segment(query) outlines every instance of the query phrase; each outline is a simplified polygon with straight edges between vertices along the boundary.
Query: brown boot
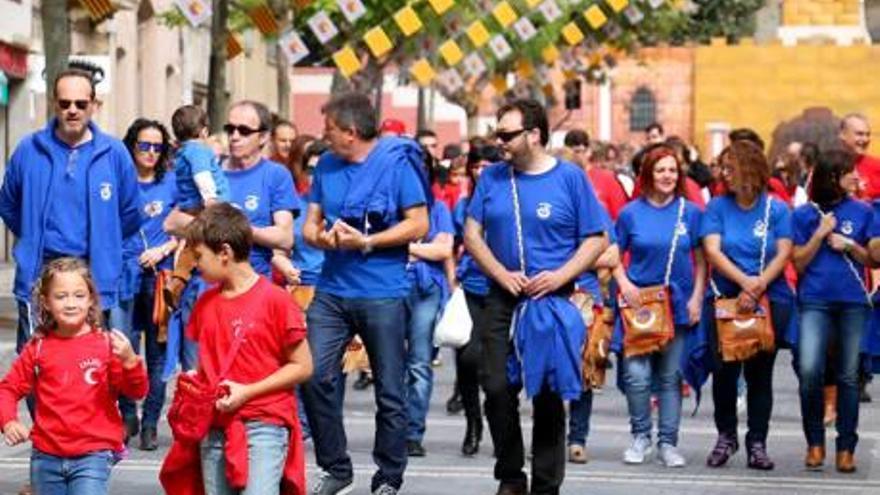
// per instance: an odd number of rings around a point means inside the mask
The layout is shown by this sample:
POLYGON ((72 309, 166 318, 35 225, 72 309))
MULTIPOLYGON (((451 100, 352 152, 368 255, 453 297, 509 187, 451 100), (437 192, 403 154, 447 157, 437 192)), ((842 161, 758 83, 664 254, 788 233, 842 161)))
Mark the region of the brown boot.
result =
POLYGON ((809 446, 805 460, 805 465, 808 470, 817 470, 821 469, 824 463, 825 455, 825 450, 824 446, 809 446))
POLYGON ((838 451, 836 457, 836 468, 838 472, 845 473, 852 473, 856 471, 856 466, 853 452, 849 451, 838 451))
POLYGON ((837 415, 836 405, 837 401, 837 385, 826 385, 824 388, 824 403, 825 407, 824 411, 824 425, 829 426, 835 423, 837 415))

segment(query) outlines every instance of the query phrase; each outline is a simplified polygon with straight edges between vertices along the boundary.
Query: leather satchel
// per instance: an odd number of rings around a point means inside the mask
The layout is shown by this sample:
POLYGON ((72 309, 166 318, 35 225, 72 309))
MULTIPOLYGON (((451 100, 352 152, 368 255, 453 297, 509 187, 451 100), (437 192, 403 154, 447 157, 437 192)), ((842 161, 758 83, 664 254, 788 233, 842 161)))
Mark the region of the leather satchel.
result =
POLYGON ((737 312, 737 298, 720 298, 715 300, 715 316, 720 350, 723 362, 745 361, 760 352, 771 352, 775 350, 775 334, 770 313, 769 300, 764 295, 756 306, 754 311, 746 313, 737 312))
POLYGON ((674 337, 675 331, 670 292, 668 286, 657 285, 638 289, 639 293, 641 306, 637 309, 630 306, 622 296, 619 301, 620 311, 624 327, 624 356, 629 357, 647 354, 662 350, 674 337))

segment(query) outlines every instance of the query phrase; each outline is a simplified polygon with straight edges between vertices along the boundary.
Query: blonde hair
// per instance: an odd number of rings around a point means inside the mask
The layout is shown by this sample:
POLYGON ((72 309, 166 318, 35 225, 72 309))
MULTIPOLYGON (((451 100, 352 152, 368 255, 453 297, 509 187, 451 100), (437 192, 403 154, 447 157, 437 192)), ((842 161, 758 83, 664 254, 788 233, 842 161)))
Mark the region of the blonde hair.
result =
POLYGON ((102 328, 102 314, 99 302, 99 295, 96 285, 86 262, 80 259, 71 257, 63 257, 52 260, 44 265, 42 272, 33 289, 33 305, 37 310, 35 315, 37 319, 35 327, 44 332, 53 330, 57 323, 43 302, 49 296, 49 292, 52 282, 57 274, 73 272, 79 274, 87 285, 92 301, 88 310, 86 322, 95 329, 102 328))

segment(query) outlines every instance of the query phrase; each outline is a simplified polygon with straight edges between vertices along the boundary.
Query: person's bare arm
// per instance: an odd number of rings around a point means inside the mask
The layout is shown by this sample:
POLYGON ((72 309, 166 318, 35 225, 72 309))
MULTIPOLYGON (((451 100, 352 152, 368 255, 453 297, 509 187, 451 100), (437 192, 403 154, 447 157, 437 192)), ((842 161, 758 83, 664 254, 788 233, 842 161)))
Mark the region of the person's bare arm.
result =
POLYGON ((409 243, 409 253, 418 258, 428 261, 443 261, 452 257, 453 239, 451 233, 441 232, 430 242, 414 243, 409 243))
POLYGON ((559 269, 540 272, 530 279, 524 290, 532 297, 539 298, 556 291, 584 272, 594 267, 596 261, 607 246, 608 242, 605 235, 600 233, 590 236, 583 240, 572 257, 567 260, 559 269))
POLYGON ((519 271, 511 272, 497 260, 483 238, 483 228, 481 224, 472 218, 468 217, 465 224, 464 235, 464 245, 482 271, 504 289, 516 296, 521 293, 529 281, 525 274, 519 271))
POLYGON ((186 227, 190 224, 195 217, 183 212, 176 208, 174 208, 165 219, 163 223, 163 228, 167 234, 182 238, 184 237, 186 227))
POLYGON ((293 232, 293 215, 291 211, 287 210, 279 210, 272 214, 273 225, 264 227, 258 227, 252 226, 253 238, 253 242, 258 245, 269 248, 289 251, 293 246, 294 239, 293 232))
POLYGON ((338 219, 331 230, 336 233, 337 245, 339 249, 359 250, 364 251, 393 247, 407 244, 422 238, 428 233, 429 225, 427 206, 422 205, 409 208, 403 211, 403 218, 400 222, 386 230, 365 236, 361 231, 338 219))

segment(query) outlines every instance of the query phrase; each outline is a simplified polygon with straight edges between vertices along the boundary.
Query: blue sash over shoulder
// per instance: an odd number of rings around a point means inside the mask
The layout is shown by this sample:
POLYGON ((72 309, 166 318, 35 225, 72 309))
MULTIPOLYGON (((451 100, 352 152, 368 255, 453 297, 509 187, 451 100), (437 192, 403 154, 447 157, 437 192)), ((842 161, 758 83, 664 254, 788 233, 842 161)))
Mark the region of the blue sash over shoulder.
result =
MULTIPOLYGON (((401 167, 409 166, 415 170, 422 183, 426 196, 428 207, 434 202, 424 166, 424 158, 422 150, 416 142, 410 139, 386 137, 379 139, 352 179, 340 212, 340 217, 354 227, 366 233, 384 230, 399 222, 399 206, 397 202, 395 185, 401 167)), ((343 159, 331 154, 333 160, 343 159)))
POLYGON ((538 299, 529 299, 519 304, 515 310, 511 324, 512 338, 515 352, 508 360, 508 380, 511 384, 524 386, 527 396, 531 398, 538 394, 545 384, 566 401, 579 398, 583 389, 581 370, 582 361, 581 352, 586 336, 586 329, 580 312, 566 297, 559 295, 548 295, 538 299))

